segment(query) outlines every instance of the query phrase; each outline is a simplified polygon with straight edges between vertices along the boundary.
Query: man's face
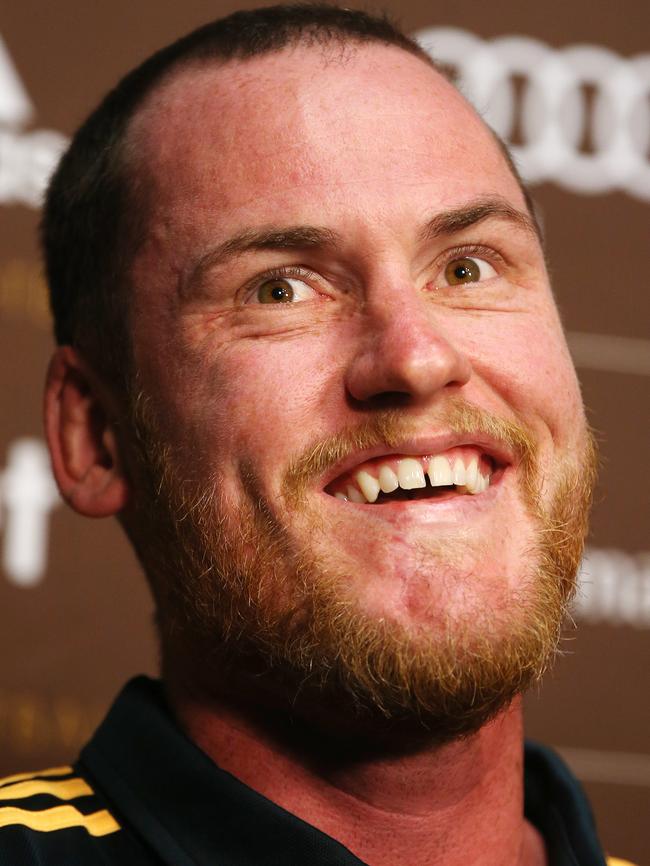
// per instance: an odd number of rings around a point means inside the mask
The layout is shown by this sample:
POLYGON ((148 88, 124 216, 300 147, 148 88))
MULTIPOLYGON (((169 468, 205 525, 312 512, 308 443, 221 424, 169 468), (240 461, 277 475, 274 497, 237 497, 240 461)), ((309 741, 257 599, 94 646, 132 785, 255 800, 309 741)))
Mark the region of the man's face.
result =
MULTIPOLYGON (((198 633, 223 640, 224 630, 256 645, 260 654, 307 633, 290 663, 313 670, 319 635, 348 635, 321 618, 342 618, 381 649, 382 636, 407 659, 447 648, 447 657, 486 653, 533 629, 550 591, 555 621, 567 590, 557 575, 578 556, 580 538, 540 588, 540 571, 556 521, 567 519, 566 487, 582 483, 588 443, 579 391, 552 297, 540 247, 520 190, 488 130, 450 85, 419 59, 395 48, 373 45, 340 52, 298 48, 226 66, 186 69, 157 91, 132 126, 132 141, 148 190, 149 233, 134 262, 132 323, 135 359, 158 451, 155 466, 184 544, 193 549, 174 587, 198 633)), ((581 501, 572 517, 579 537, 584 509, 581 501)))

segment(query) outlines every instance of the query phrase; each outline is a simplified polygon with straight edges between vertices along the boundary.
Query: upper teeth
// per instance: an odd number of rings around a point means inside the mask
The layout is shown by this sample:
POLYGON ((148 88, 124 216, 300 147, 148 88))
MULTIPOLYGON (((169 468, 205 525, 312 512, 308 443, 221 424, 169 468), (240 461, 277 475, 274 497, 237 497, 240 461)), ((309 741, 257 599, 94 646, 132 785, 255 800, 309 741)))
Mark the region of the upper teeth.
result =
POLYGON ((339 490, 334 494, 337 498, 359 503, 372 503, 376 501, 380 492, 390 493, 399 488, 409 490, 426 487, 426 475, 432 487, 455 485, 472 494, 482 493, 490 484, 490 473, 481 471, 478 455, 474 454, 465 460, 460 456, 450 456, 437 455, 431 458, 406 457, 397 459, 388 457, 384 463, 368 465, 354 474, 353 483, 349 481, 343 490, 339 490))
POLYGON ((373 502, 377 499, 380 489, 380 482, 372 475, 365 471, 361 471, 356 476, 356 480, 365 498, 369 502, 373 502))
POLYGON ((399 487, 399 481, 398 477, 392 469, 388 465, 384 465, 380 468, 378 480, 381 491, 385 493, 390 493, 399 487))
POLYGON ((408 490, 426 487, 426 482, 423 468, 421 462, 413 458, 406 458, 399 461, 397 475, 400 488, 408 490))

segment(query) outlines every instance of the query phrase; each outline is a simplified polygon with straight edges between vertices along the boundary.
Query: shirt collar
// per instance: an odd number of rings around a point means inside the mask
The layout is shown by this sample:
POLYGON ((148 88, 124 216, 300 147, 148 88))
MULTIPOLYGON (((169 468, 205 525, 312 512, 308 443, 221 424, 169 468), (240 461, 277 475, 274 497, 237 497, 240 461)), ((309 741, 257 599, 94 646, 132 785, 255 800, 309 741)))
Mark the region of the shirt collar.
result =
POLYGON ((527 740, 525 747, 524 778, 525 804, 525 816, 540 832, 544 838, 550 863, 554 866, 606 866, 605 858, 598 838, 592 813, 587 799, 579 783, 556 753, 549 748, 527 740))
MULTIPOLYGON (((126 685, 106 718, 82 753, 81 762, 128 825, 133 827, 169 866, 213 866, 218 855, 220 866, 239 866, 253 862, 262 866, 305 866, 363 866, 363 862, 337 841, 278 806, 216 766, 178 727, 165 701, 161 684, 140 676, 126 685)), ((525 751, 525 815, 544 836, 552 866, 606 866, 589 807, 581 787, 555 753, 528 741, 525 751)))
POLYGON ((214 866, 216 858, 221 866, 239 866, 253 862, 262 866, 305 866, 362 866, 362 862, 338 842, 265 798, 219 768, 185 736, 173 719, 164 699, 161 684, 140 676, 127 684, 81 756, 81 764, 89 770, 100 788, 119 811, 125 824, 133 827, 169 866, 214 866))

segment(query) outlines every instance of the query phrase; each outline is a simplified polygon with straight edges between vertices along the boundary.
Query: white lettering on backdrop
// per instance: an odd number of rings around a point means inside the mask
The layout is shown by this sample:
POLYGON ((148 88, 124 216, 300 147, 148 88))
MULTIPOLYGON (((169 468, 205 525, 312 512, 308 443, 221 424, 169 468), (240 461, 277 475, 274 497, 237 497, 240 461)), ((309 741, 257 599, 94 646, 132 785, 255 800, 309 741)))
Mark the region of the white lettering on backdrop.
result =
POLYGON ((42 441, 31 438, 23 438, 15 441, 9 446, 7 467, 0 475, 0 527, 3 532, 2 567, 10 583, 23 587, 32 587, 40 582, 46 570, 49 521, 50 512, 61 502, 50 467, 48 451, 42 441))

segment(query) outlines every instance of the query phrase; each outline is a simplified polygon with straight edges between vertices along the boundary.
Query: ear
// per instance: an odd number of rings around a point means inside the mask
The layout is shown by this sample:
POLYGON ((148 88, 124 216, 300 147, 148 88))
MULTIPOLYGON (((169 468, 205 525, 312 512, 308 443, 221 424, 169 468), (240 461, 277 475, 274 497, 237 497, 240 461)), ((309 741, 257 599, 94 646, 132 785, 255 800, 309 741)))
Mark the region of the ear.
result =
POLYGON ((44 419, 46 436, 51 454, 53 471, 63 497, 74 510, 88 517, 102 517, 116 514, 124 508, 128 500, 129 486, 120 457, 115 429, 116 405, 111 399, 110 394, 90 367, 74 348, 63 345, 55 351, 48 369, 44 402, 44 419))

